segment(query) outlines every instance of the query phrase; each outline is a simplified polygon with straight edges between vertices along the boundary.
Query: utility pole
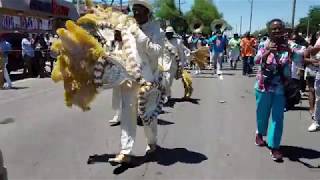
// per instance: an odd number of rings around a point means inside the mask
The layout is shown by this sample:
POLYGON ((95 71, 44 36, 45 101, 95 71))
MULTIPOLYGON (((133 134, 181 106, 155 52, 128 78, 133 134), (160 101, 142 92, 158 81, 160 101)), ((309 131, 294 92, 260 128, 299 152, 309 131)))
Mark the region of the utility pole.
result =
POLYGON ((120 0, 120 8, 122 12, 122 0, 120 0))
POLYGON ((307 37, 309 37, 310 23, 310 17, 308 17, 307 30, 307 37))
POLYGON ((235 33, 238 33, 238 24, 236 24, 236 29, 235 33))
POLYGON ((77 0, 77 4, 76 9, 77 7, 77 11, 80 15, 80 2, 79 1, 81 0, 77 0))
POLYGON ((240 16, 240 37, 242 34, 242 16, 240 16))
POLYGON ((296 3, 296 0, 293 0, 292 14, 292 29, 294 29, 295 19, 296 3))
POLYGON ((251 0, 251 7, 250 20, 249 32, 251 32, 252 22, 253 8, 253 0, 251 0))

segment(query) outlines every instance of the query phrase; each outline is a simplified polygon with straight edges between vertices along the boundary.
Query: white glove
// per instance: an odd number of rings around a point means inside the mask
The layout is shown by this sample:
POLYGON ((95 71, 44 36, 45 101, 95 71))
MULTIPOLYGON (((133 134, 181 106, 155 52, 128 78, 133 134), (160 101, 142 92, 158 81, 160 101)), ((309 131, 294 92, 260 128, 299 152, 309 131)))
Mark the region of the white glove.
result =
POLYGON ((140 43, 144 43, 148 38, 145 34, 141 29, 138 29, 137 32, 137 42, 140 43))

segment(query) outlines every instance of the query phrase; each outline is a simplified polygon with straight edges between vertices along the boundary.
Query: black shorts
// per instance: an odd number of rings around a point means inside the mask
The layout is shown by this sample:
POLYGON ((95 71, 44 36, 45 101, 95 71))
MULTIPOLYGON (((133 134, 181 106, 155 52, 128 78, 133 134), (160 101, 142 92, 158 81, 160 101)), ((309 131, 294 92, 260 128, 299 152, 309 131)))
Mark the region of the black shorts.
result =
POLYGON ((307 77, 306 78, 307 84, 309 87, 310 88, 314 88, 315 78, 316 77, 309 76, 307 77))

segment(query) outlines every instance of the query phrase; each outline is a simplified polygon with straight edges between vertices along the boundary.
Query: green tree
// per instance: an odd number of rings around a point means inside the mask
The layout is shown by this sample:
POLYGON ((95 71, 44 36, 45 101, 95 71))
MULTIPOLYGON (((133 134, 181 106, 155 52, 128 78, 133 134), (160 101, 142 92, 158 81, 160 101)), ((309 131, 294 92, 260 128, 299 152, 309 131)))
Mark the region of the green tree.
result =
POLYGON ((176 7, 175 2, 174 0, 157 0, 155 3, 156 9, 155 16, 163 20, 170 20, 180 16, 180 13, 176 7))
POLYGON ((310 34, 314 33, 320 29, 320 6, 312 6, 309 10, 308 17, 301 18, 298 25, 297 26, 297 30, 305 34, 307 34, 308 22, 309 19, 309 34, 310 34))
POLYGON ((155 16, 162 21, 162 24, 165 24, 166 21, 170 21, 171 25, 173 26, 177 33, 181 34, 181 33, 185 32, 188 26, 182 14, 177 8, 174 0, 157 0, 154 2, 155 12, 155 16))
POLYGON ((203 33, 205 34, 209 34, 211 33, 211 29, 210 27, 211 23, 213 20, 222 18, 222 14, 220 13, 215 5, 212 0, 195 0, 194 3, 194 4, 189 12, 187 12, 186 17, 187 22, 190 24, 191 24, 196 21, 198 21, 200 20, 204 25, 203 33))

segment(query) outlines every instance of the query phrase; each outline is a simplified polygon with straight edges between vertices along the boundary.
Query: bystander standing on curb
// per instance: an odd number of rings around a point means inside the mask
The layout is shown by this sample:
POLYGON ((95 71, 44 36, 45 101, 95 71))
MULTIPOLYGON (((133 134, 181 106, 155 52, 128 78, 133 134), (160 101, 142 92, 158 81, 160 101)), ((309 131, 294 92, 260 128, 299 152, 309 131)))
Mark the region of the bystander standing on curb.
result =
POLYGON ((4 84, 4 62, 2 56, 2 54, 3 56, 2 51, 0 51, 0 89, 2 89, 4 84))

